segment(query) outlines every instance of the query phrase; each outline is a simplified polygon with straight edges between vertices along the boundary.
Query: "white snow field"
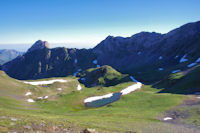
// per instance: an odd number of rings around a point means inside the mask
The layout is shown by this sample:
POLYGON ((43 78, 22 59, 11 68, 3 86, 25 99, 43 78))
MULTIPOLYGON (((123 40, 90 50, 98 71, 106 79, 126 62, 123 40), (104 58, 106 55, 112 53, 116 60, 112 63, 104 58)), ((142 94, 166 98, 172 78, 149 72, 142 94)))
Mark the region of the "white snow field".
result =
POLYGON ((34 85, 42 85, 53 84, 55 82, 61 82, 62 83, 67 82, 67 80, 59 79, 54 79, 52 80, 42 81, 38 81, 30 82, 24 81, 24 83, 34 85))
POLYGON ((126 88, 119 92, 123 94, 121 95, 126 95, 142 87, 142 83, 138 82, 137 83, 126 88))
POLYGON ((77 86, 77 90, 79 91, 83 89, 82 88, 80 84, 77 86))

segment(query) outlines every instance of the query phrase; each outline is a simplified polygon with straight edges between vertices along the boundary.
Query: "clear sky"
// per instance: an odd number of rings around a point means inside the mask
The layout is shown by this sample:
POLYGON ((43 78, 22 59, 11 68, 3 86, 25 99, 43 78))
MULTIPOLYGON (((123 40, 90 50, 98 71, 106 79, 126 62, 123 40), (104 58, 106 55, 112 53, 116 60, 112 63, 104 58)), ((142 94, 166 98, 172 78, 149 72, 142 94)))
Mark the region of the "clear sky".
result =
POLYGON ((67 43, 69 47, 76 47, 80 48, 83 47, 88 48, 96 45, 108 35, 117 36, 130 36, 138 32, 145 31, 165 33, 186 23, 200 20, 200 0, 0 0, 0 44, 31 44, 39 39, 46 40, 51 43, 67 43))

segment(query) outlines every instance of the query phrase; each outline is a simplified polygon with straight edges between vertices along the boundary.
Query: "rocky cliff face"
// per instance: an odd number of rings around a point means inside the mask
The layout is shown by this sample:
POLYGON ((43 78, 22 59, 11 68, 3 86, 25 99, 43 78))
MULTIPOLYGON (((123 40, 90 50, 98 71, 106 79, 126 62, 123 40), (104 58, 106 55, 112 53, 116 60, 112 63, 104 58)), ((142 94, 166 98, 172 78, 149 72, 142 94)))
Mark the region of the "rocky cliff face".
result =
POLYGON ((28 49, 28 52, 30 52, 35 50, 47 48, 48 50, 50 48, 49 43, 46 41, 39 40, 37 41, 31 46, 32 47, 28 49))

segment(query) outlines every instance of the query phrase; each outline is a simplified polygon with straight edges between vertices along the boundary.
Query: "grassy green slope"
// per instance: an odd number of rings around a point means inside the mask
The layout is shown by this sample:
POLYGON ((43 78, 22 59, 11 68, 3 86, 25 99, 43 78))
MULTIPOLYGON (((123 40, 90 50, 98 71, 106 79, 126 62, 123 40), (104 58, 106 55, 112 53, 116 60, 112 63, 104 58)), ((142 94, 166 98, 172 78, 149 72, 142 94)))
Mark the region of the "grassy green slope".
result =
POLYGON ((106 87, 100 86, 88 88, 84 87, 82 91, 77 91, 76 88, 78 81, 70 77, 63 78, 71 81, 66 83, 57 83, 50 85, 46 87, 36 86, 27 85, 20 82, 5 75, 5 73, 1 72, 0 80, 1 86, 0 88, 1 94, 8 94, 6 95, 0 95, 0 115, 5 118, 0 120, 0 127, 4 129, 4 130, 8 129, 23 130, 25 125, 30 125, 30 126, 34 123, 44 123, 47 125, 51 124, 58 125, 62 125, 64 129, 69 126, 81 127, 83 128, 88 127, 97 129, 98 131, 102 131, 106 130, 111 132, 112 131, 123 132, 131 130, 132 131, 148 131, 151 127, 147 127, 151 125, 157 126, 156 130, 155 128, 151 129, 152 131, 161 132, 167 129, 169 127, 167 125, 162 123, 158 120, 158 116, 167 110, 168 110, 181 103, 185 96, 173 94, 158 94, 157 92, 158 90, 153 88, 150 86, 145 86, 140 90, 125 96, 122 96, 120 100, 116 102, 106 106, 99 108, 85 108, 83 102, 84 98, 92 96, 101 95, 106 94, 112 92, 116 92, 134 83, 128 82, 119 84, 115 86, 106 87), (50 96, 48 100, 38 101, 35 103, 27 103, 24 95, 27 90, 31 90, 33 94, 32 98, 43 95, 47 95, 50 96), (17 118, 18 120, 15 125, 11 125, 12 122, 11 117, 17 118), (59 87, 64 88, 65 92, 61 93, 55 90, 59 87))
POLYGON ((88 87, 98 86, 98 85, 107 87, 109 86, 113 86, 124 82, 128 82, 131 81, 131 80, 128 75, 129 74, 122 74, 111 67, 106 65, 104 66, 103 66, 95 68, 91 68, 84 71, 78 74, 78 75, 80 78, 80 80, 79 81, 84 84, 88 87), (83 78, 86 80, 81 80, 81 78, 83 78))

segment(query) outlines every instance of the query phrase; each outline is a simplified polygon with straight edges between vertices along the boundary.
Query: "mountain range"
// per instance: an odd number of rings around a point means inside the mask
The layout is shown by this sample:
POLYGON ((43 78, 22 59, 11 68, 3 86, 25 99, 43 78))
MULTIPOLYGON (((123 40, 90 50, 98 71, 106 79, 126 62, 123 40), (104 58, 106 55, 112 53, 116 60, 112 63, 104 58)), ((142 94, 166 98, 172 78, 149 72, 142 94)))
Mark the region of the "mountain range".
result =
MULTIPOLYGON (((51 77, 57 77, 71 75, 75 75, 81 71, 92 68, 104 65, 108 65, 112 67, 120 72, 125 74, 134 75, 135 78, 144 83, 149 84, 157 82, 163 79, 177 69, 180 71, 184 71, 189 69, 188 65, 194 63, 200 56, 200 21, 197 22, 189 23, 184 25, 165 34, 145 32, 138 33, 130 37, 125 38, 123 37, 115 37, 109 36, 92 49, 70 49, 61 47, 50 49, 48 42, 39 40, 23 55, 19 56, 13 60, 3 65, 2 69, 10 76, 17 79, 35 79, 51 77), (154 76, 151 76, 153 72, 154 76)), ((197 62, 195 65, 199 63, 197 62)))

